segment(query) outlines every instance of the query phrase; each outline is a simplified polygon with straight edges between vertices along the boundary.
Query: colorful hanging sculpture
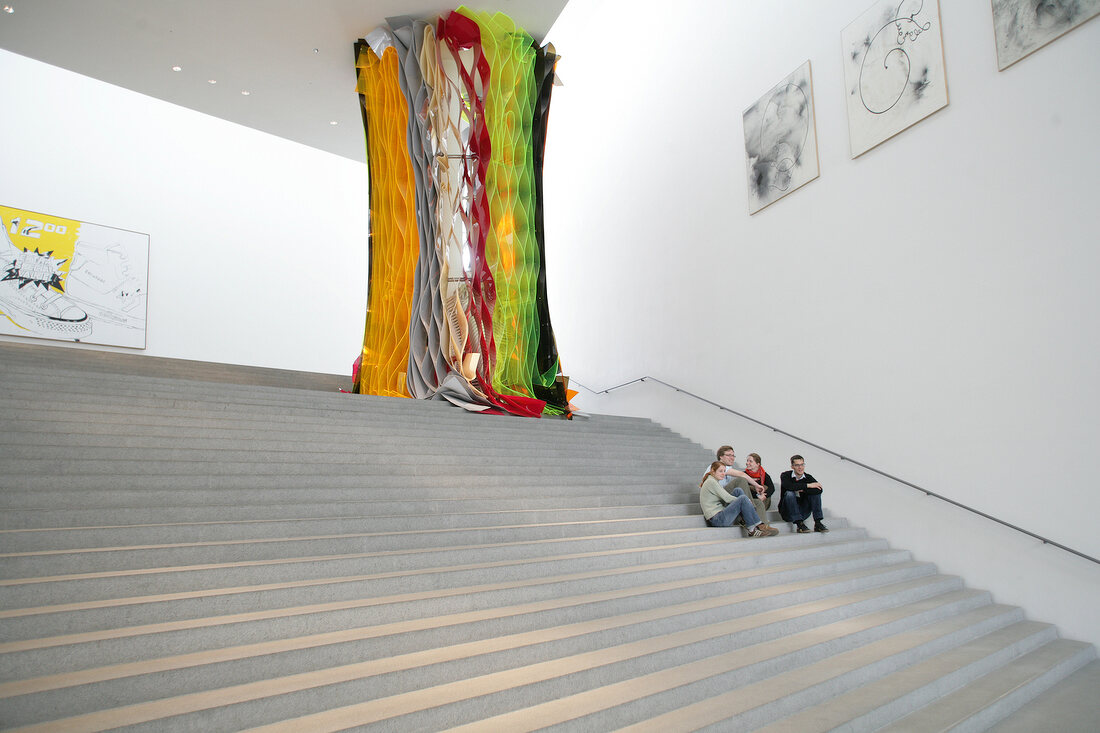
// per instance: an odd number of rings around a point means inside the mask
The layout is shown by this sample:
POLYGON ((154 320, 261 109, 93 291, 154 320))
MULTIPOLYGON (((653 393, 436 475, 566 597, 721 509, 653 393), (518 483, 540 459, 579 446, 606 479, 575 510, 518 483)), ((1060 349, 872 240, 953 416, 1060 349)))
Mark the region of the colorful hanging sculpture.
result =
POLYGON ((391 28, 377 30, 356 44, 358 89, 367 133, 371 218, 369 299, 362 363, 357 386, 360 392, 447 399, 466 408, 533 416, 570 410, 547 308, 542 225, 542 161, 550 93, 557 56, 551 47, 541 48, 505 15, 476 14, 462 7, 431 24, 406 18, 390 20, 391 28))

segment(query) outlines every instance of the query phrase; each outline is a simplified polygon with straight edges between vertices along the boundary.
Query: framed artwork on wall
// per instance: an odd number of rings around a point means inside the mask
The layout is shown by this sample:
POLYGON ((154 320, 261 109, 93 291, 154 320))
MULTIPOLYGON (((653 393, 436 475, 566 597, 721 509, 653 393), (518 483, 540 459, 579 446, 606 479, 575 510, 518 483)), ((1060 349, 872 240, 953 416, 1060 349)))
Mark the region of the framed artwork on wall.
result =
POLYGON ((841 32, 849 128, 851 157, 855 158, 947 105, 948 100, 938 0, 879 0, 841 32))
POLYGON ((5 206, 0 206, 3 234, 0 240, 0 333, 4 334, 145 349, 146 329, 149 235, 5 206))
POLYGON ((1003 70, 1088 20, 1100 14, 1100 0, 992 0, 992 8, 999 70, 1003 70))
POLYGON ((819 170, 810 60, 803 64, 761 97, 743 113, 747 174, 749 214, 753 214, 819 176, 819 170))

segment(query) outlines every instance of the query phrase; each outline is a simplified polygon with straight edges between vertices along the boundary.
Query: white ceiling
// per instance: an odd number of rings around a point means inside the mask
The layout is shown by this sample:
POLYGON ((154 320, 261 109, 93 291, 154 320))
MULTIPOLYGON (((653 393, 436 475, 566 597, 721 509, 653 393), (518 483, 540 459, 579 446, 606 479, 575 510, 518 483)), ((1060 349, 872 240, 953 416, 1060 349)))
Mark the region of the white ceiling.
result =
MULTIPOLYGON (((355 84, 353 44, 359 38, 395 15, 431 19, 463 3, 440 0, 109 0, 0 0, 0 7, 10 7, 14 12, 0 12, 0 48, 224 119, 359 161, 365 160, 365 143, 355 84)), ((490 7, 469 3, 472 9, 506 13, 540 43, 568 0, 492 0, 490 7)))

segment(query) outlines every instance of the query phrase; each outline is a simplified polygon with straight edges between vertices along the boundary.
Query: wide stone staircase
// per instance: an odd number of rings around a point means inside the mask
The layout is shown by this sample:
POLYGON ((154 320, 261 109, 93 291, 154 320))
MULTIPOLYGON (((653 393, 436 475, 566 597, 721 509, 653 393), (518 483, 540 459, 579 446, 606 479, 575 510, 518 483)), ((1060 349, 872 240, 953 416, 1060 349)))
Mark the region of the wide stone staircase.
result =
POLYGON ((984 730, 1083 666, 1096 669, 1095 650, 1025 616, 834 516, 827 534, 796 535, 773 514, 779 537, 748 539, 740 528, 708 529, 698 512, 697 483, 714 453, 647 420, 605 416, 560 420, 474 415, 441 403, 340 394, 332 378, 191 363, 176 366, 146 357, 2 343, 0 361, 0 728, 47 731, 292 731, 763 730, 984 730))

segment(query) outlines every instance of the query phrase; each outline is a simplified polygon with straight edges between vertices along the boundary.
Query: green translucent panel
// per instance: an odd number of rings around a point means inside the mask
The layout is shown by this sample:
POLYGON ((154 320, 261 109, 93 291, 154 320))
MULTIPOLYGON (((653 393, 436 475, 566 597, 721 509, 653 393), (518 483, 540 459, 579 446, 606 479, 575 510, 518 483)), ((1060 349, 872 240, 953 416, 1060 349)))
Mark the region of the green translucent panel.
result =
POLYGON ((491 70, 489 87, 485 94, 485 110, 492 148, 486 179, 492 225, 486 240, 486 255, 496 286, 496 300, 492 318, 496 355, 493 377, 493 388, 504 394, 534 396, 532 381, 539 331, 538 317, 535 300, 535 286, 540 264, 534 226, 535 193, 532 142, 532 123, 538 91, 534 77, 535 49, 532 38, 503 14, 476 13, 461 7, 458 12, 477 21, 482 33, 482 46, 491 70))

